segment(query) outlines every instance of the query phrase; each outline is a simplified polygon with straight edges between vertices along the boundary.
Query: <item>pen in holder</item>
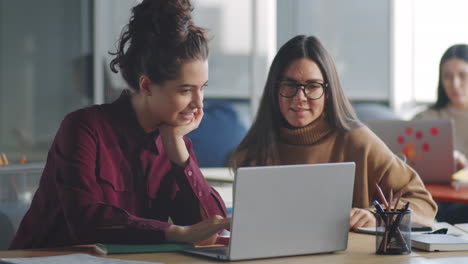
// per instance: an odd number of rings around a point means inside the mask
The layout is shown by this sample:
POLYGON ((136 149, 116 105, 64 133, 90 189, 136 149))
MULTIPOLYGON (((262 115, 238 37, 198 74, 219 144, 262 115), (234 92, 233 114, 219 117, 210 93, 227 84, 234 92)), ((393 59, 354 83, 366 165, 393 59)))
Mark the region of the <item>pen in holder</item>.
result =
POLYGON ((377 220, 376 241, 376 254, 407 254, 411 253, 411 210, 407 210, 408 206, 404 206, 406 208, 394 210, 377 210, 376 215, 377 220))

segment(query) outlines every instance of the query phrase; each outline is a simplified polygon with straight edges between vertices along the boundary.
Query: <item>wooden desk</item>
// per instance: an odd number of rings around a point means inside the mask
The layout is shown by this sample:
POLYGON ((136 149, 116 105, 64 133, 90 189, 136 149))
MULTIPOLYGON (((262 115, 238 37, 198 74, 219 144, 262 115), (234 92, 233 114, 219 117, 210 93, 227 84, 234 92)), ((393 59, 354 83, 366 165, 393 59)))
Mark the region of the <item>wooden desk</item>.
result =
MULTIPOLYGON (((280 258, 263 259, 257 260, 232 262, 235 263, 291 263, 293 264, 300 263, 321 264, 326 263, 369 264, 428 264, 428 258, 457 257, 466 257, 468 260, 468 251, 454 252, 430 252, 414 251, 408 255, 388 255, 384 256, 375 254, 375 237, 372 235, 350 233, 348 247, 347 251, 338 252, 330 254, 322 254, 280 258)), ((178 264, 185 263, 189 264, 210 263, 224 263, 219 261, 203 258, 181 253, 149 253, 145 254, 128 254, 104 256, 110 258, 159 262, 170 264, 178 264)), ((93 249, 88 246, 73 247, 52 249, 30 250, 0 251, 0 258, 23 257, 30 257, 49 256, 76 253, 85 253, 95 255, 93 249)))
POLYGON ((450 184, 426 184, 426 188, 431 194, 434 200, 441 202, 468 203, 468 187, 466 186, 459 187, 458 189, 453 188, 450 184))

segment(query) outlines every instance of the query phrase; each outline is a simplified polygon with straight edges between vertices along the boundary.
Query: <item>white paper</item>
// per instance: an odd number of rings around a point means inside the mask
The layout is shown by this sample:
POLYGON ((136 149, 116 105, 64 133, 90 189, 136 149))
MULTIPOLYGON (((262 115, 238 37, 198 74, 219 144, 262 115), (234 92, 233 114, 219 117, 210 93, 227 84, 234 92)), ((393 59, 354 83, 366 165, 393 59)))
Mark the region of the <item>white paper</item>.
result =
POLYGON ((7 263, 22 264, 41 264, 45 263, 50 264, 61 264, 65 263, 70 264, 106 264, 110 263, 123 264, 128 264, 132 263, 137 264, 155 264, 156 262, 137 261, 129 260, 123 260, 112 258, 107 258, 97 257, 86 254, 70 254, 66 255, 55 256, 43 257, 17 258, 4 258, 0 259, 1 260, 7 263))

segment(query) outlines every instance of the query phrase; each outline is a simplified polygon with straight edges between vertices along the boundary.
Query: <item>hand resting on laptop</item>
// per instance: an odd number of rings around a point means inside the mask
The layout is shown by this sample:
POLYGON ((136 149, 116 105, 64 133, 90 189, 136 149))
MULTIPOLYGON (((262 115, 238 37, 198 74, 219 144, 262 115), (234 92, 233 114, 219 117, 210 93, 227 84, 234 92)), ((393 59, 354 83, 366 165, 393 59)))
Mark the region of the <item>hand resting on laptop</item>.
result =
POLYGON ((352 208, 351 212, 350 221, 350 229, 354 231, 357 231, 359 227, 369 227, 376 226, 376 219, 373 213, 365 209, 357 208, 352 208))
POLYGON ((219 244, 228 245, 229 240, 225 238, 218 235, 219 232, 230 227, 231 218, 224 218, 218 215, 207 219, 206 219, 196 224, 189 226, 183 226, 173 225, 169 227, 166 231, 166 240, 173 242, 180 242, 193 243, 200 246, 207 245, 219 244))

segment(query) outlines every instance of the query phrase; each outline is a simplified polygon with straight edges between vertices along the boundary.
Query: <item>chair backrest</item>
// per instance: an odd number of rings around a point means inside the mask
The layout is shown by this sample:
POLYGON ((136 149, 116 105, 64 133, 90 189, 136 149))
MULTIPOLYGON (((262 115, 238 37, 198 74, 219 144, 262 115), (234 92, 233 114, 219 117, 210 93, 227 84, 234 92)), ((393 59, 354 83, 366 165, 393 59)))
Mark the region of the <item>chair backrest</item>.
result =
POLYGON ((1 211, 0 212, 0 250, 7 250, 14 236, 15 232, 13 225, 10 219, 6 214, 1 211))
POLYGON ((388 107, 380 104, 374 103, 356 103, 354 104, 353 104, 355 111, 358 117, 361 121, 370 120, 399 120, 403 119, 388 107))
POLYGON ((197 158, 200 167, 225 167, 230 154, 239 143, 245 135, 247 131, 246 125, 242 122, 240 117, 234 106, 230 101, 222 100, 208 100, 204 102, 204 117, 198 128, 187 135, 193 143, 193 148, 197 158))

